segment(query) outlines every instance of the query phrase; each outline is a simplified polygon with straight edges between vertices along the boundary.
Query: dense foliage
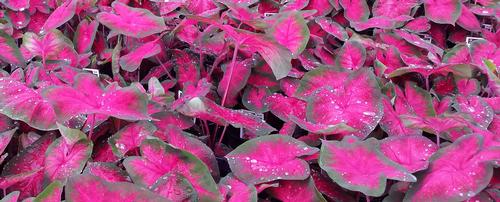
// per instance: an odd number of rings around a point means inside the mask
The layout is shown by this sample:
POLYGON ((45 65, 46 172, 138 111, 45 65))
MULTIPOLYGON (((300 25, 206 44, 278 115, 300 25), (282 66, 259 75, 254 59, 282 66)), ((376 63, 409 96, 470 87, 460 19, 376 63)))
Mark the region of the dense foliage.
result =
POLYGON ((500 201, 500 86, 499 71, 500 59, 499 2, 492 0, 233 0, 119 0, 1 0, 0 25, 0 187, 3 191, 3 201, 121 201, 221 201, 242 202, 273 201, 295 202, 340 201, 500 201))

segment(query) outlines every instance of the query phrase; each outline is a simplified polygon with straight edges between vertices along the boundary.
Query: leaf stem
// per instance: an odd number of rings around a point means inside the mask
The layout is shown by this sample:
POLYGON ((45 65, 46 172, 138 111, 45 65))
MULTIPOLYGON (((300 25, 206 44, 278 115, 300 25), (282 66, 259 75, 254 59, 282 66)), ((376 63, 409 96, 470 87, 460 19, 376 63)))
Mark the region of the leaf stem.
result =
POLYGON ((239 47, 239 43, 236 43, 235 46, 233 53, 232 59, 229 71, 229 76, 228 81, 226 85, 223 97, 221 104, 222 107, 223 105, 223 108, 227 97, 227 95, 232 78, 234 68, 236 61, 238 51, 239 47))

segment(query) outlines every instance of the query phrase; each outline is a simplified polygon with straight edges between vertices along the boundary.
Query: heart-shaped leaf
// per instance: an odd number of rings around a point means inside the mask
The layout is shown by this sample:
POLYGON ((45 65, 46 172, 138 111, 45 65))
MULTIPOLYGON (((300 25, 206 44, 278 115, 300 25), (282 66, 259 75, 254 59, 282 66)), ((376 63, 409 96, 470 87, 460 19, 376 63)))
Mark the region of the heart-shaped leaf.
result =
POLYGON ((49 31, 42 36, 36 34, 31 32, 26 32, 23 36, 23 40, 22 47, 29 51, 33 56, 40 56, 43 62, 49 60, 53 60, 57 59, 67 46, 71 48, 74 46, 70 42, 70 40, 65 37, 59 30, 55 29, 49 31))
POLYGON ((65 121, 75 116, 83 114, 101 114, 129 120, 138 120, 151 119, 147 113, 147 98, 145 94, 140 92, 134 85, 122 88, 112 84, 105 89, 97 77, 91 74, 81 73, 76 76, 73 87, 65 86, 58 86, 50 87, 44 90, 43 95, 53 106, 59 120, 65 121))
POLYGON ((233 151, 226 155, 230 167, 236 177, 246 183, 251 184, 257 184, 281 179, 286 180, 304 180, 309 176, 310 172, 308 163, 299 157, 311 155, 319 151, 317 148, 310 147, 304 143, 288 136, 280 135, 269 135, 249 140, 239 146, 233 151))
POLYGON ((328 174, 336 183, 345 188, 354 191, 359 191, 369 196, 381 196, 384 192, 386 185, 386 180, 390 179, 413 182, 417 180, 415 177, 402 167, 385 157, 380 150, 378 140, 371 138, 361 141, 354 137, 350 136, 346 136, 342 141, 322 141, 321 151, 319 161, 320 167, 328 173, 328 174))
POLYGON ((436 23, 445 24, 455 24, 461 13, 462 9, 462 4, 460 0, 426 0, 424 2, 425 16, 430 20, 436 23))
POLYGON ((421 136, 396 136, 387 138, 381 141, 380 148, 383 154, 390 159, 405 168, 412 173, 422 170, 426 169, 429 163, 429 158, 438 150, 438 146, 429 139, 425 137, 421 136))
POLYGON ((150 187, 163 176, 167 174, 179 174, 186 178, 191 184, 198 194, 198 200, 203 201, 220 201, 220 194, 214 181, 210 174, 209 170, 203 162, 190 153, 173 147, 159 140, 149 139, 145 139, 141 145, 141 157, 128 157, 124 162, 124 166, 134 182, 134 183, 142 185, 146 187, 150 187))
POLYGON ((148 122, 144 121, 139 122, 130 124, 121 129, 116 133, 109 138, 108 141, 112 149, 114 154, 119 157, 124 157, 127 152, 134 149, 139 147, 143 140, 147 138, 148 136, 152 136, 156 129, 154 125, 148 122))
POLYGON ((65 200, 73 202, 88 202, 113 200, 122 201, 149 202, 163 202, 168 200, 152 192, 139 187, 131 183, 125 182, 120 182, 110 183, 98 177, 90 175, 76 175, 68 180, 68 182, 65 188, 65 200))
POLYGON ((80 174, 91 155, 93 145, 91 141, 87 139, 85 134, 79 130, 66 128, 60 125, 61 131, 63 137, 56 139, 47 149, 45 156, 45 177, 51 182, 58 180, 65 181, 69 177, 76 174, 80 174))
POLYGON ((350 40, 350 41, 345 42, 344 44, 340 50, 335 60, 335 64, 336 63, 338 67, 346 68, 347 69, 356 70, 360 68, 364 65, 366 58, 366 50, 362 44, 357 41, 350 40))
POLYGON ((163 18, 156 16, 148 10, 140 8, 136 8, 130 7, 123 3, 119 2, 113 2, 111 5, 113 9, 114 13, 108 12, 102 12, 97 14, 96 17, 99 22, 117 33, 136 38, 141 38, 164 31, 166 28, 165 23, 163 18))
POLYGON ((343 41, 346 41, 349 37, 347 33, 344 28, 336 22, 329 18, 325 17, 319 17, 315 19, 315 21, 316 23, 321 26, 322 29, 328 33, 343 41))
POLYGON ((361 138, 365 138, 376 126, 381 119, 383 114, 380 89, 374 76, 373 72, 365 68, 363 68, 351 73, 348 78, 342 80, 343 73, 336 77, 337 82, 343 82, 343 84, 338 86, 329 86, 317 90, 307 101, 307 111, 306 116, 308 121, 316 124, 329 125, 339 124, 343 123, 357 130, 353 134, 361 138))
POLYGON ((23 83, 10 78, 0 78, 0 112, 12 119, 16 120, 20 120, 35 128, 42 130, 53 130, 57 128, 56 123, 56 116, 53 107, 45 100, 44 100, 40 94, 40 89, 35 90, 28 87, 23 83))
POLYGON ((90 51, 91 47, 94 42, 97 31, 98 26, 99 24, 98 22, 94 20, 89 22, 88 20, 84 19, 79 24, 73 39, 75 46, 76 51, 81 54, 90 51))
POLYGON ((405 197, 405 201, 426 201, 430 200, 445 201, 463 201, 477 194, 487 186, 493 174, 493 167, 491 161, 496 161, 500 160, 500 152, 498 147, 493 147, 487 148, 483 146, 483 136, 474 134, 461 137, 452 144, 439 150, 432 156, 430 165, 428 169, 418 177, 417 183, 412 186, 405 197))
POLYGON ((306 46, 308 42, 310 33, 307 25, 300 12, 288 12, 280 15, 276 20, 272 27, 268 32, 270 34, 275 38, 277 42, 290 50, 292 54, 292 57, 296 58, 303 51, 306 46))
POLYGON ((71 19, 75 14, 76 9, 77 5, 77 0, 67 0, 55 9, 47 19, 44 24, 41 30, 41 32, 47 32, 58 27, 62 25, 71 19))
POLYGON ((370 15, 370 11, 368 6, 366 0, 339 0, 340 5, 344 8, 344 17, 351 22, 355 22, 364 21, 368 20, 368 19, 370 15))

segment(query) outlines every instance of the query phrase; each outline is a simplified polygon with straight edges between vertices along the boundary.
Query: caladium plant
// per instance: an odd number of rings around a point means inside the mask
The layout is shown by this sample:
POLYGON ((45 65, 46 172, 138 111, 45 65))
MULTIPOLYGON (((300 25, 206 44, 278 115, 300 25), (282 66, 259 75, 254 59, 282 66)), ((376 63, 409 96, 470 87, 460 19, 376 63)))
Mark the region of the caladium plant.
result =
POLYGON ((182 0, 158 1, 0 0, 0 185, 2 201, 235 201, 312 201, 499 201, 500 93, 500 22, 500 2, 490 0, 284 0, 182 0))

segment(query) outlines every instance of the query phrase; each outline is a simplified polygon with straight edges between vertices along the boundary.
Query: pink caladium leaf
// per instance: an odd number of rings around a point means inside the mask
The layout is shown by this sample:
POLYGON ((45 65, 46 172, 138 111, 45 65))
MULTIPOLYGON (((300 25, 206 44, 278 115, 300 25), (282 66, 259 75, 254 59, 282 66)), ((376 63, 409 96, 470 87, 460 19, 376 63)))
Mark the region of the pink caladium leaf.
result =
POLYGON ((7 202, 17 202, 19 197, 20 193, 19 191, 14 191, 12 192, 11 192, 2 198, 2 201, 7 202))
POLYGON ((428 32, 426 31, 430 30, 431 26, 428 19, 426 17, 423 16, 419 17, 418 17, 408 22, 403 28, 411 32, 428 32))
POLYGON ((30 6, 30 0, 4 0, 0 1, 4 6, 14 11, 23 11, 29 8, 30 6))
POLYGON ((370 10, 367 4, 366 0, 339 0, 340 5, 344 8, 344 17, 351 22, 355 22, 364 21, 368 20, 368 19, 370 15, 370 10))
POLYGON ((237 178, 231 173, 230 173, 219 182, 219 190, 221 191, 222 195, 227 202, 236 202, 241 201, 256 202, 258 201, 257 192, 255 186, 246 184, 237 178))
POLYGON ((407 82, 405 85, 405 94, 408 99, 407 100, 408 103, 411 107, 414 113, 422 117, 433 117, 437 115, 437 114, 434 108, 431 95, 425 90, 417 86, 417 84, 412 82, 407 82))
POLYGON ((48 148, 45 154, 45 169, 44 167, 45 177, 51 182, 58 180, 65 180, 69 177, 75 174, 80 174, 91 155, 93 145, 91 141, 87 139, 84 133, 76 129, 70 129, 63 126, 59 125, 62 137, 55 140, 48 148))
POLYGON ((345 42, 341 49, 340 50, 335 60, 337 66, 340 67, 353 70, 356 70, 360 68, 364 65, 366 58, 366 50, 365 48, 360 42, 352 40, 348 40, 350 41, 345 42))
POLYGON ((240 92, 246 85, 251 72, 252 64, 252 59, 247 59, 242 61, 235 61, 234 67, 231 62, 227 64, 222 67, 225 73, 224 74, 221 81, 219 83, 217 90, 218 93, 221 97, 226 98, 224 106, 233 106, 237 104, 237 98, 240 92))
POLYGON ((267 32, 275 38, 278 43, 287 48, 291 51, 293 58, 296 58, 305 48, 309 40, 310 33, 307 25, 301 13, 297 12, 286 12, 277 17, 275 22, 267 32))
POLYGON ((5 78, 0 78, 0 100, 0 113, 5 115, 14 120, 20 120, 37 129, 44 130, 53 130, 57 128, 56 123, 56 116, 53 107, 45 100, 44 100, 40 94, 40 89, 35 90, 28 87, 23 83, 7 77, 5 78))
POLYGON ((266 35, 259 34, 242 30, 231 28, 225 26, 221 27, 226 31, 228 35, 240 44, 242 50, 247 50, 251 52, 258 52, 260 55, 267 63, 271 69, 274 75, 278 80, 283 78, 287 76, 291 69, 291 64, 292 54, 288 48, 284 47, 273 38, 266 35))
POLYGON ((412 173, 422 170, 427 169, 429 162, 429 158, 438 150, 438 146, 429 139, 422 136, 418 135, 416 136, 400 136, 390 137, 385 139, 381 141, 380 148, 383 154, 387 157, 393 161, 397 163, 412 173))
POLYGON ((395 109, 388 98, 383 98, 382 101, 384 108, 384 114, 380 122, 380 127, 390 136, 400 136, 421 135, 422 131, 414 128, 409 128, 404 125, 403 120, 400 119, 399 115, 403 114, 406 112, 399 105, 395 105, 395 109))
POLYGON ((498 54, 500 51, 496 46, 495 44, 485 40, 475 40, 468 46, 471 59, 471 63, 480 66, 485 66, 483 62, 483 60, 487 59, 491 59, 494 64, 498 66, 499 63, 500 65, 500 54, 498 54))
POLYGON ((456 96, 456 107, 458 112, 462 112, 470 116, 479 127, 486 128, 488 127, 493 119, 494 115, 494 111, 481 97, 477 96, 471 96, 467 97, 463 96, 456 96))
POLYGON ((31 196, 35 196, 42 191, 43 187, 43 172, 38 169, 43 168, 45 160, 45 155, 43 155, 46 151, 49 146, 55 139, 55 134, 46 134, 40 138, 35 142, 31 145, 23 150, 10 160, 6 164, 2 172, 2 176, 17 175, 29 173, 34 173, 26 180, 24 180, 12 185, 8 190, 16 190, 21 191, 20 199, 21 197, 23 199, 31 196))
POLYGON ((286 180, 304 180, 309 176, 310 172, 308 163, 299 157, 315 154, 319 151, 317 148, 310 147, 304 143, 291 137, 282 135, 269 135, 249 140, 239 146, 233 151, 226 155, 230 168, 235 176, 242 181, 248 184, 257 184, 281 179, 286 180))
POLYGON ((73 44, 68 43, 69 39, 67 39, 58 29, 54 29, 41 36, 31 32, 26 32, 23 36, 23 40, 22 47, 29 51, 33 56, 41 56, 43 63, 47 60, 57 59, 63 51, 65 47, 73 47, 73 44))
POLYGON ((418 36, 414 34, 406 32, 407 31, 398 30, 393 31, 408 42, 418 47, 423 48, 434 54, 436 54, 440 56, 442 56, 444 52, 443 49, 442 49, 435 45, 429 42, 424 40, 418 36))
POLYGON ((314 123, 326 125, 338 124, 343 123, 357 130, 351 134, 362 138, 366 137, 376 126, 382 117, 383 113, 383 108, 381 100, 381 93, 373 72, 368 69, 363 68, 351 73, 348 78, 341 80, 342 74, 336 79, 342 81, 343 85, 336 87, 335 86, 318 89, 307 101, 307 111, 306 116, 309 121, 314 123))
POLYGON ((442 61, 443 63, 454 64, 465 64, 470 63, 470 59, 469 50, 467 46, 463 45, 457 45, 452 48, 453 49, 448 50, 444 56, 443 55, 442 61))
POLYGON ((147 98, 145 94, 140 92, 134 85, 122 88, 111 85, 105 89, 97 77, 91 74, 81 73, 75 77, 75 82, 73 87, 65 86, 54 86, 45 89, 43 93, 52 105, 59 119, 64 121, 81 114, 101 114, 129 120, 146 120, 151 119, 147 113, 147 98))
POLYGON ((336 183, 345 188, 354 191, 359 191, 369 196, 381 196, 384 192, 386 185, 386 179, 392 179, 402 181, 414 182, 417 179, 401 166, 385 157, 380 150, 378 140, 371 138, 361 141, 354 137, 350 136, 346 136, 342 141, 322 141, 321 151, 319 161, 320 167, 328 173, 328 174, 336 183))
POLYGON ((153 202, 159 202, 166 201, 166 199, 148 190, 139 187, 131 183, 125 182, 116 182, 114 183, 108 182, 98 177, 90 175, 77 175, 70 178, 65 188, 65 198, 67 201, 80 202, 105 201, 111 199, 119 201, 153 202))
POLYGON ((63 182, 59 181, 55 181, 46 186, 45 189, 32 200, 35 201, 53 202, 57 202, 61 201, 61 197, 63 190, 64 185, 63 182))
POLYGON ((161 52, 161 48, 158 42, 159 38, 152 41, 143 44, 134 50, 123 56, 119 58, 119 63, 122 69, 129 72, 133 72, 137 70, 141 64, 142 60, 156 55, 160 53, 161 52))
POLYGON ((347 78, 351 72, 344 68, 338 68, 320 67, 306 73, 302 78, 299 86, 295 93, 295 97, 305 100, 309 97, 316 91, 323 87, 324 85, 329 86, 333 88, 337 88, 341 86, 347 78))
POLYGON ((4 62, 16 65, 23 67, 26 66, 25 60, 19 48, 13 38, 8 34, 3 31, 0 31, 0 60, 4 61, 4 62))
POLYGON ((123 3, 119 2, 113 2, 111 5, 113 9, 113 12, 102 12, 97 14, 96 17, 99 22, 117 33, 136 38, 141 38, 164 31, 166 27, 164 20, 162 17, 155 16, 151 11, 144 9, 140 8, 136 8, 130 7, 123 3))
POLYGON ((462 4, 460 0, 425 0, 424 2, 425 16, 430 20, 436 23, 443 24, 450 24, 454 25, 457 20, 461 14, 462 8, 462 4))
POLYGON ((180 149, 177 149, 159 140, 148 139, 143 141, 141 148, 141 157, 128 157, 124 162, 124 166, 134 182, 135 183, 146 187, 150 187, 163 176, 167 174, 179 174, 186 178, 198 194, 198 200, 203 201, 220 201, 221 196, 215 182, 211 176, 209 170, 203 162, 190 153, 180 149))
POLYGON ((418 5, 419 4, 419 0, 397 0, 399 1, 391 0, 376 0, 373 5, 372 10, 373 16, 385 16, 390 18, 394 18, 403 15, 410 15, 412 8, 418 5))
POLYGON ((44 24, 41 30, 41 32, 47 32, 53 29, 57 28, 65 23, 71 19, 75 14, 76 9, 77 5, 77 0, 67 0, 55 9, 47 19, 44 24))
POLYGON ((265 191, 275 198, 285 202, 297 201, 310 202, 326 202, 325 198, 321 194, 316 187, 311 177, 304 180, 280 180, 278 187, 270 187, 265 191))
POLYGON ((315 22, 319 25, 320 25, 323 30, 341 40, 344 41, 348 40, 349 37, 347 33, 344 28, 339 24, 331 19, 332 18, 323 17, 319 17, 315 19, 315 22))
POLYGON ((425 201, 429 200, 450 201, 463 201, 477 194, 487 186, 493 174, 493 166, 491 162, 500 160, 500 152, 498 147, 484 147, 483 138, 481 135, 472 134, 463 136, 448 146, 441 149, 431 157, 429 169, 419 175, 417 183, 411 187, 405 197, 405 201, 425 201))
POLYGON ((239 128, 243 128, 253 136, 258 136, 267 135, 272 132, 277 130, 268 124, 260 117, 256 113, 245 110, 234 110, 222 107, 213 102, 212 100, 201 97, 196 97, 188 101, 188 102, 178 109, 179 112, 187 116, 191 116, 205 120, 209 120, 216 123, 220 125, 225 125, 230 124, 234 127, 239 128))
POLYGON ((152 136, 156 130, 155 126, 151 123, 146 121, 141 121, 139 122, 130 124, 121 129, 116 133, 109 138, 108 141, 112 149, 114 154, 118 157, 124 157, 128 151, 132 150, 139 147, 143 140, 147 138, 148 136, 152 136))
POLYGON ((88 174, 96 176, 106 181, 111 182, 125 182, 129 181, 126 172, 114 164, 113 163, 99 162, 88 162, 83 172, 84 174, 88 174))
POLYGON ((198 139, 193 135, 183 131, 178 128, 174 126, 169 126, 165 132, 165 136, 166 142, 175 147, 191 153, 203 162, 208 168, 210 172, 215 179, 219 179, 219 168, 214 154, 208 146, 198 139))
POLYGON ((462 4, 461 14, 456 22, 458 25, 467 30, 473 32, 477 32, 481 31, 481 26, 479 21, 474 14, 470 11, 468 7, 462 4))
POLYGON ((99 24, 98 22, 94 20, 89 22, 88 20, 84 19, 78 25, 76 32, 74 36, 73 41, 74 42, 76 51, 81 54, 90 51, 94 42, 97 31, 97 29, 99 24))
POLYGON ((36 170, 19 174, 11 175, 4 176, 0 177, 0 188, 3 190, 5 190, 15 184, 29 180, 29 178, 34 176, 38 173, 40 169, 38 169, 36 170))
POLYGON ((271 94, 270 90, 268 88, 247 86, 242 96, 242 102, 245 107, 250 110, 256 112, 260 113, 267 112, 268 110, 268 104, 265 100, 267 96, 271 94))

